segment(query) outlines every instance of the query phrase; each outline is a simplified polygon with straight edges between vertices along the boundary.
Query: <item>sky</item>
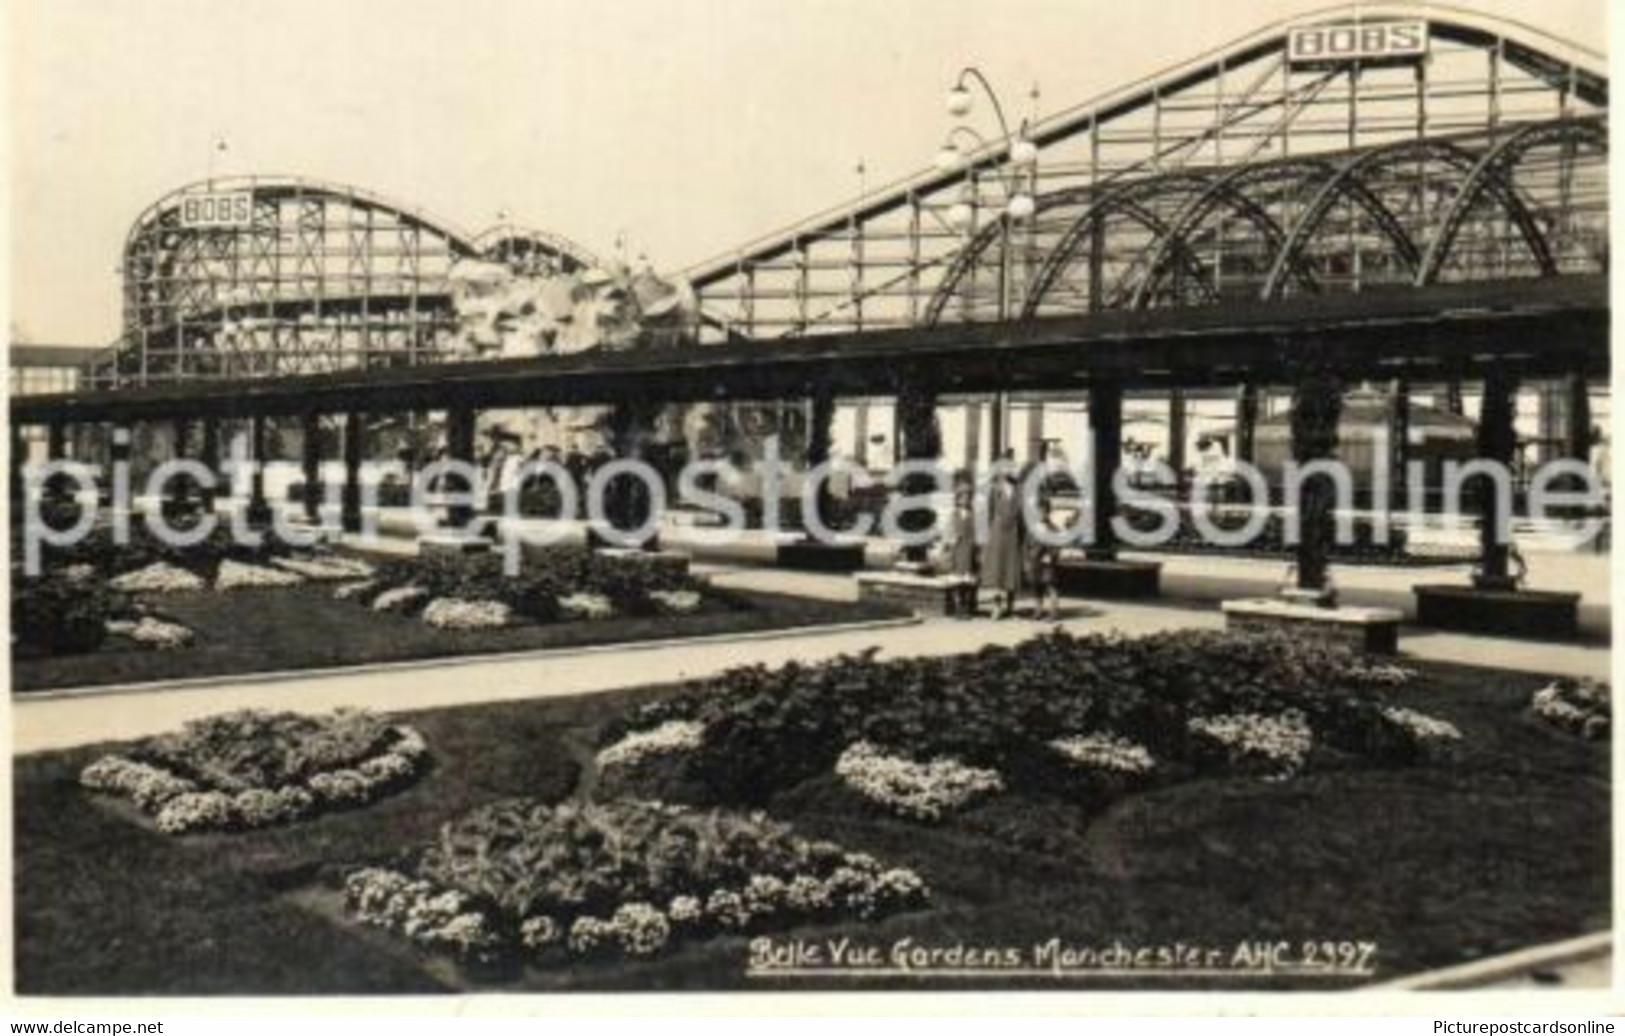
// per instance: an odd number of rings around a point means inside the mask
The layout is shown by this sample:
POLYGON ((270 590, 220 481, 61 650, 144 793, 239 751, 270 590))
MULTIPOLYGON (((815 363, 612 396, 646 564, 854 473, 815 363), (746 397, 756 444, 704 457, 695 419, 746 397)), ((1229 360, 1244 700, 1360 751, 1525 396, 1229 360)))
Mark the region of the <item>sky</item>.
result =
MULTIPOLYGON (((148 204, 185 183, 214 174, 292 174, 359 186, 476 232, 504 213, 611 255, 617 238, 662 269, 680 269, 929 164, 950 124, 942 98, 961 67, 974 63, 994 83, 1013 120, 1033 112, 1052 112, 1158 71, 1276 20, 1327 6, 1311 0, 465 0, 12 0, 6 24, 11 326, 37 343, 106 344, 119 329, 118 255, 128 227, 148 204)), ((1463 7, 1528 21, 1554 34, 1603 48, 1607 0, 1459 0, 1463 7)))

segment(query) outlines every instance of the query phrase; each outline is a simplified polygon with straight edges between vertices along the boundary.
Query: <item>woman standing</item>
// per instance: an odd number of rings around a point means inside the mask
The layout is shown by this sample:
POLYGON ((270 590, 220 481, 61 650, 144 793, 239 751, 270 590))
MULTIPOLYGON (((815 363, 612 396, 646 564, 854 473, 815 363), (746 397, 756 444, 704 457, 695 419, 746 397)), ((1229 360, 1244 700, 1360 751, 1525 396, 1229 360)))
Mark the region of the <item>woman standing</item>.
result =
POLYGON ((994 619, 1001 619, 1013 614, 1016 598, 1022 588, 1024 527, 1021 503, 1014 473, 1006 471, 1000 474, 994 488, 990 508, 987 544, 983 561, 983 573, 986 583, 994 592, 994 619))
POLYGON ((955 490, 954 506, 947 528, 945 542, 947 567, 950 574, 959 580, 951 592, 952 613, 959 618, 971 618, 977 614, 979 592, 975 517, 972 502, 972 490, 965 485, 955 490))

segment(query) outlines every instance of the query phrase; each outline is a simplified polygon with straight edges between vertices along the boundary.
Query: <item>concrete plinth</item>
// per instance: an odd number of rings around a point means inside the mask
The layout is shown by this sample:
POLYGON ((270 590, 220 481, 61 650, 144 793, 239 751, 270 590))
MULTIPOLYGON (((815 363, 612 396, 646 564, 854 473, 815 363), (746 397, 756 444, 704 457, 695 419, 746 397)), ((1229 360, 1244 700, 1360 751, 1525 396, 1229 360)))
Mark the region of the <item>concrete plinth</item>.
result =
POLYGON ((832 543, 809 539, 779 544, 777 548, 776 567, 802 571, 846 573, 861 571, 865 566, 865 548, 861 542, 838 542, 832 543))
POLYGON ((1056 565, 1057 592, 1068 595, 1108 599, 1150 598, 1159 596, 1162 564, 1155 562, 1120 560, 1098 560, 1075 556, 1061 558, 1056 565))
POLYGON ((1440 584, 1415 586, 1418 625, 1441 629, 1504 636, 1538 638, 1572 638, 1578 634, 1578 606, 1581 594, 1565 592, 1486 589, 1463 585, 1440 584))
POLYGON ((1229 630, 1283 630, 1295 636, 1304 636, 1344 645, 1365 653, 1391 655, 1397 653, 1399 628, 1403 615, 1396 609, 1345 606, 1326 608, 1269 598, 1224 601, 1221 606, 1229 630))
POLYGON ((953 614, 955 606, 954 595, 965 586, 974 584, 972 577, 945 575, 922 575, 899 572, 865 572, 855 575, 860 602, 875 602, 902 606, 920 615, 943 616, 953 614))

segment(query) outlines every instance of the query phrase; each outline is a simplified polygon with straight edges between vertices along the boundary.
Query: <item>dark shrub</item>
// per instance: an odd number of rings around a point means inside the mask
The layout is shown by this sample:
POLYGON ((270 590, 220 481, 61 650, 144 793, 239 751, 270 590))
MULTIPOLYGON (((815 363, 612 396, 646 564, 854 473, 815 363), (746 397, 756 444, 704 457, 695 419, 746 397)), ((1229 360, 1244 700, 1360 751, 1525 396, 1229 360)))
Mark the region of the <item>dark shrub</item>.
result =
POLYGON ((59 573, 24 579, 13 584, 12 629, 23 644, 54 654, 84 653, 96 650, 106 639, 106 622, 115 615, 115 596, 96 580, 71 579, 59 573))

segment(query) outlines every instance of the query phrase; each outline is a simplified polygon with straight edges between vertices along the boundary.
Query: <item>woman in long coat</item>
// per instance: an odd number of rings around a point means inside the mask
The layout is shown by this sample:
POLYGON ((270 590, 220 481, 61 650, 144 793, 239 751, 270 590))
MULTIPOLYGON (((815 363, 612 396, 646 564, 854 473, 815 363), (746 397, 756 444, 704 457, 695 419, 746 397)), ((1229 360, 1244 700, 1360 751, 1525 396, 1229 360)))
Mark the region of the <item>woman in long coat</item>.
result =
POLYGON ((983 557, 982 582, 994 592, 994 618, 1004 618, 1013 613, 1016 598, 1022 588, 1024 560, 1024 529, 1021 502, 1013 474, 1006 473, 996 482, 990 508, 987 542, 983 557))
POLYGON ((953 510, 949 516, 944 544, 949 574, 960 580, 952 592, 953 613, 959 618, 972 618, 978 611, 978 549, 972 489, 965 487, 956 489, 953 510))

